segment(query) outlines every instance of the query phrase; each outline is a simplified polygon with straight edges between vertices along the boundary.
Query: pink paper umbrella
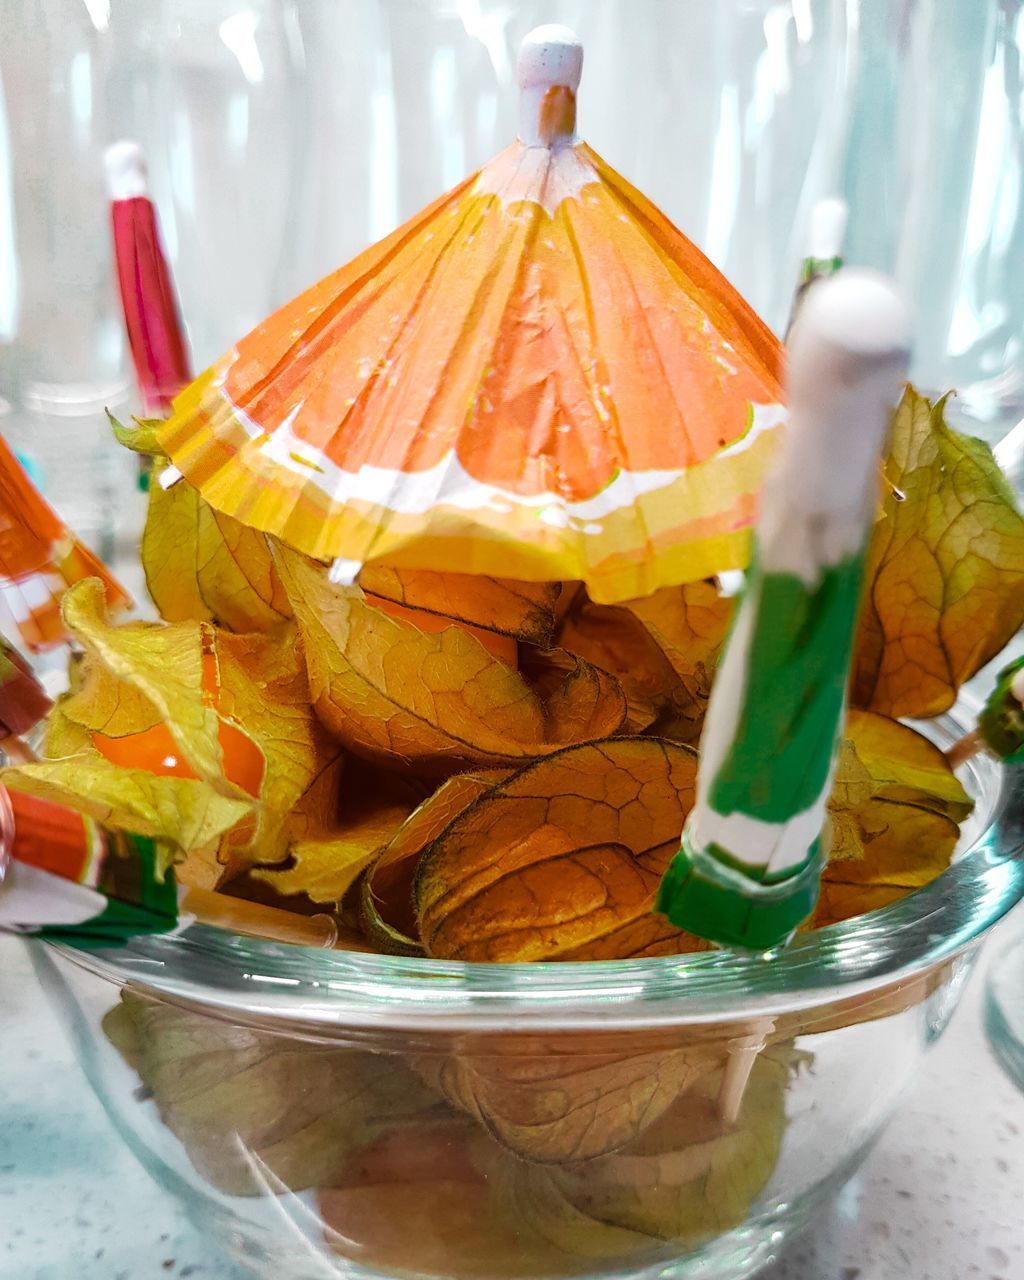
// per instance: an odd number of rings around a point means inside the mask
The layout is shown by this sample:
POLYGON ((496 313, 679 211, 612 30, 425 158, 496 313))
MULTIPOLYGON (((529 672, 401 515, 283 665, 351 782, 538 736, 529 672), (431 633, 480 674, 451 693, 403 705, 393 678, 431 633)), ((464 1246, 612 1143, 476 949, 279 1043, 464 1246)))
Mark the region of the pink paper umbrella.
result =
POLYGON ((171 273, 162 248, 155 206, 149 197, 145 159, 141 149, 135 142, 123 141, 110 146, 105 153, 106 178, 111 207, 114 246, 120 294, 138 386, 147 415, 163 417, 168 413, 173 398, 193 378, 171 273))

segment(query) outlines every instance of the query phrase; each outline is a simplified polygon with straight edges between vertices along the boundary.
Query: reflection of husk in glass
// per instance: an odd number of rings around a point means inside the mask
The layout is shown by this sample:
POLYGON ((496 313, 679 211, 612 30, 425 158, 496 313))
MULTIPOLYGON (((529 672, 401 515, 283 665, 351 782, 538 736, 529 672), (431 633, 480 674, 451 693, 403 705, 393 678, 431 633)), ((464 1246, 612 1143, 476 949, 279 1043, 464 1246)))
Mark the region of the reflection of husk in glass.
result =
POLYGON ((140 1076, 166 1124, 184 1146, 195 1167, 217 1190, 236 1195, 256 1195, 261 1191, 249 1164, 253 1155, 292 1191, 328 1184, 343 1171, 349 1150, 398 1118, 428 1113, 437 1100, 398 1059, 249 1029, 124 990, 121 1003, 107 1014, 103 1026, 108 1038, 140 1076))
POLYGON ((107 1037, 134 1069, 198 1172, 222 1193, 264 1195, 268 1184, 316 1192, 326 1248, 361 1263, 453 1278, 569 1274, 579 1267, 663 1259, 665 1248, 689 1250, 744 1223, 775 1169, 786 1126, 786 1091, 803 1060, 798 1038, 896 1015, 920 1004, 951 976, 945 965, 882 991, 777 1017, 773 1030, 765 1018, 629 1032, 493 1033, 445 1039, 446 1052, 417 1049, 408 1059, 235 1024, 128 990, 103 1022, 107 1037), (743 1085, 738 1114, 731 1121, 721 1103, 726 1069, 757 1029, 765 1040, 743 1085))
POLYGON ((319 1190, 318 1201, 328 1242, 335 1253, 377 1267, 446 1277, 519 1277, 550 1274, 551 1247, 533 1235, 517 1217, 496 1171, 514 1160, 468 1117, 445 1109, 430 1121, 400 1123, 352 1153, 346 1171, 333 1186, 319 1190))
POLYGON ((689 1249, 741 1224, 775 1168, 785 1127, 785 1095, 790 1069, 782 1046, 759 1057, 749 1079, 737 1122, 730 1126, 722 1117, 717 1100, 721 1084, 721 1067, 707 1073, 627 1148, 597 1159, 554 1166, 504 1165, 501 1170, 516 1216, 559 1250, 573 1256, 605 1259, 630 1255, 665 1240, 689 1249))
POLYGON ((522 1159, 538 1163, 589 1160, 625 1146, 656 1121, 696 1082, 721 1063, 728 1052, 719 1027, 715 1037, 698 1031, 665 1035, 582 1033, 563 1036, 507 1034, 461 1038, 451 1055, 417 1056, 414 1066, 442 1096, 478 1121, 489 1134, 522 1159))
POLYGON ((940 964, 881 988, 826 1004, 786 1014, 776 1020, 775 1037, 818 1034, 864 1024, 895 1016, 923 1003, 934 993, 948 984, 962 961, 956 956, 940 964))

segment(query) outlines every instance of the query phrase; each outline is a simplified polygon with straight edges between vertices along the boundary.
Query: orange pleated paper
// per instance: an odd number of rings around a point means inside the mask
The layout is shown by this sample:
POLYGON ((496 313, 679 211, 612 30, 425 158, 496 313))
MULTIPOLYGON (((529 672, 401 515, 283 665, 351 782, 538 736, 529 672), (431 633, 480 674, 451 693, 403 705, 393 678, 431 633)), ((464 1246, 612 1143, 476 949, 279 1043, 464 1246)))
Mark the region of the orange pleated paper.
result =
POLYGON ((129 606, 132 600, 98 558, 76 538, 38 492, 6 442, 0 436, 0 595, 13 617, 24 645, 35 653, 62 643, 68 637, 60 615, 60 600, 66 588, 85 577, 98 577, 103 581, 109 606, 113 609, 129 606))
POLYGON ((596 600, 614 601, 743 564, 758 491, 782 420, 779 343, 727 281, 655 207, 582 143, 550 147, 515 144, 420 215, 270 317, 180 395, 161 438, 173 462, 213 506, 320 558, 477 573, 529 580, 584 580, 596 600))

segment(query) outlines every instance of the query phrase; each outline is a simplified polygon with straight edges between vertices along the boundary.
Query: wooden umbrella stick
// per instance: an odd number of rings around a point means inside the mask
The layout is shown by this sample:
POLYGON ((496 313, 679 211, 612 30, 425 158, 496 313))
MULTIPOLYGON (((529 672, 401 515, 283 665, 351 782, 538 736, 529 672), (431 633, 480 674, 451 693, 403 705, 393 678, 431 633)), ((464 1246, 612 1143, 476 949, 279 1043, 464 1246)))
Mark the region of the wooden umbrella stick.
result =
POLYGON ((199 888, 186 888, 180 901, 180 912, 192 915, 200 923, 245 935, 280 942, 323 949, 333 949, 339 941, 338 928, 332 917, 326 914, 304 915, 234 897, 227 894, 199 888))
POLYGON ((979 729, 975 728, 968 732, 950 747, 945 753, 945 757, 951 769, 955 770, 968 761, 986 749, 986 743, 979 729))
POLYGON ((999 672, 995 687, 979 714, 976 726, 950 747, 945 754, 949 766, 954 769, 986 750, 996 758, 1008 763, 1017 764, 1024 762, 1024 656, 1018 656, 999 672))
POLYGON ((755 1031, 731 1044, 717 1099, 718 1113, 726 1125, 733 1126, 738 1120, 744 1096, 756 1059, 766 1046, 768 1039, 775 1027, 774 1019, 769 1018, 757 1021, 755 1031))
POLYGON ((11 764, 22 764, 35 762, 38 758, 31 746, 20 737, 12 734, 0 740, 0 750, 11 764))

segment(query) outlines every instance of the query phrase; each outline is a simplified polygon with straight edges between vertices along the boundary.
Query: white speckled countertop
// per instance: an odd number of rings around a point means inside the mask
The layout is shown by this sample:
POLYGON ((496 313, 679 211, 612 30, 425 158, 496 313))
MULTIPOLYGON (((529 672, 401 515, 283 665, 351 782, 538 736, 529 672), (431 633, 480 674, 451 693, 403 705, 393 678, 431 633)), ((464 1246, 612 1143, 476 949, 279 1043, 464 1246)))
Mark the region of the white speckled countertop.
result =
MULTIPOLYGON (((761 1278, 767 1280, 1017 1280, 1024 1276, 1024 1097, 996 1065, 982 1033, 983 970, 1009 935, 1024 932, 1024 913, 1018 911, 990 944, 948 1033, 927 1058, 916 1088, 856 1178, 832 1209, 761 1278)), ((75 1062, 63 1030, 44 1000, 20 940, 0 937, 0 1019, 3 1052, 0 1077, 0 1278, 11 1280, 244 1280, 249 1274, 222 1259, 140 1167, 106 1119, 75 1062)))

